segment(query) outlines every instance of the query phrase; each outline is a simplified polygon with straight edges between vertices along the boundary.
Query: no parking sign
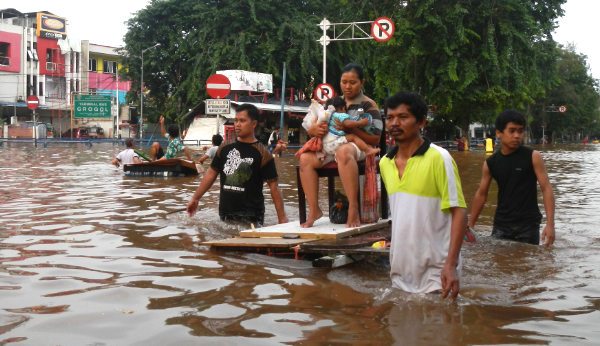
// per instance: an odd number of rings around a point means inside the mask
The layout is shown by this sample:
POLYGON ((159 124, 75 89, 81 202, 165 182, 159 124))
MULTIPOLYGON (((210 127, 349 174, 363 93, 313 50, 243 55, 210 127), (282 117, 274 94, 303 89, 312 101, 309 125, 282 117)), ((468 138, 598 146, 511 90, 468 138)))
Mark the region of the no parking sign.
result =
POLYGON ((335 97, 335 93, 334 89, 332 85, 325 83, 323 83, 318 85, 315 89, 313 93, 313 97, 317 100, 321 102, 325 102, 329 99, 335 97))
POLYGON ((373 23, 371 27, 371 35, 376 41, 381 42, 386 42, 392 38, 395 31, 395 24, 390 18, 386 17, 378 17, 373 23))

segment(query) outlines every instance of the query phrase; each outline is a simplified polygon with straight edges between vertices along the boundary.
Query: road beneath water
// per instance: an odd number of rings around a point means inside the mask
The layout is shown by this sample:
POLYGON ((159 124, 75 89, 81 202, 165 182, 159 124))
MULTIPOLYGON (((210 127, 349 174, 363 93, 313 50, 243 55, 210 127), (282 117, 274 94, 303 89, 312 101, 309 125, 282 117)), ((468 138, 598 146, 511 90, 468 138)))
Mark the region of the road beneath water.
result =
MULTIPOLYGON (((108 162, 121 149, 112 145, 55 145, 36 149, 30 144, 5 144, 0 149, 0 344, 49 345, 156 345, 329 343, 427 345, 498 344, 525 344, 596 345, 600 343, 600 177, 600 146, 540 146, 557 199, 556 225, 557 240, 553 249, 494 240, 489 237, 493 213, 493 202, 483 212, 477 232, 479 242, 463 246, 464 264, 461 297, 454 304, 435 297, 406 294, 391 288, 387 269, 370 262, 332 270, 312 268, 308 262, 238 253, 215 253, 198 243, 205 240, 220 239, 237 234, 238 230, 218 222, 218 190, 213 188, 201 202, 201 209, 193 219, 182 212, 200 178, 127 178, 108 162)), ((461 173, 466 197, 469 203, 479 181, 484 152, 453 152, 461 173)), ((291 219, 298 216, 293 155, 277 159, 287 211, 291 219)), ((268 200, 266 224, 276 223, 275 209, 268 200)), ((489 199, 495 202, 496 192, 493 186, 489 199)), ((323 207, 327 204, 323 188, 323 207)))

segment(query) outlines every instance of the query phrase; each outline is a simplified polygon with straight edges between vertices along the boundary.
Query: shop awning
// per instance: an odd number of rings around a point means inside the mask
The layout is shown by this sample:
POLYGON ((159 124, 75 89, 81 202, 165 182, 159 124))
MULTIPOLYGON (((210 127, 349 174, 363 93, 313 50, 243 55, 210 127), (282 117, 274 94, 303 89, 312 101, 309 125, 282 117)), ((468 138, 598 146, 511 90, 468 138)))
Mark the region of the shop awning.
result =
MULTIPOLYGON (((261 103, 251 102, 235 101, 231 101, 231 104, 235 106, 245 104, 251 104, 255 106, 260 110, 275 112, 281 112, 281 104, 273 104, 261 103)), ((304 114, 308 113, 308 107, 300 106, 284 105, 284 112, 300 113, 304 114)))

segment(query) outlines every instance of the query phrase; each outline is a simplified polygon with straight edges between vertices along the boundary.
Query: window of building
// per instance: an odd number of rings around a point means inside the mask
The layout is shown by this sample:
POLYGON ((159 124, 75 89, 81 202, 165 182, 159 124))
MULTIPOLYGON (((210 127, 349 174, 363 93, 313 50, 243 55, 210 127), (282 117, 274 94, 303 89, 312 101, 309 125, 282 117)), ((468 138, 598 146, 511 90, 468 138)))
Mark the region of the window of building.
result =
POLYGON ((9 57, 10 51, 10 44, 6 42, 0 42, 0 65, 4 65, 8 66, 10 63, 10 55, 9 57))
POLYGON ((27 74, 26 79, 28 85, 27 90, 27 96, 34 95, 35 90, 35 86, 31 84, 30 83, 32 79, 30 74, 27 74))
POLYGON ((103 72, 106 73, 116 73, 117 69, 117 63, 116 61, 104 60, 103 63, 103 72))
POLYGON ((37 49, 37 42, 33 42, 33 47, 32 49, 33 57, 35 61, 39 61, 39 59, 37 49))
POLYGON ((95 88, 89 88, 89 94, 94 95, 97 93, 97 89, 95 88))
POLYGON ((54 62, 54 58, 55 54, 54 55, 54 50, 50 48, 49 47, 46 51, 46 61, 49 62, 54 62))
POLYGON ((97 71, 97 60, 92 58, 90 58, 89 61, 89 71, 97 71))
POLYGON ((39 82, 39 96, 44 96, 44 84, 43 82, 39 82))

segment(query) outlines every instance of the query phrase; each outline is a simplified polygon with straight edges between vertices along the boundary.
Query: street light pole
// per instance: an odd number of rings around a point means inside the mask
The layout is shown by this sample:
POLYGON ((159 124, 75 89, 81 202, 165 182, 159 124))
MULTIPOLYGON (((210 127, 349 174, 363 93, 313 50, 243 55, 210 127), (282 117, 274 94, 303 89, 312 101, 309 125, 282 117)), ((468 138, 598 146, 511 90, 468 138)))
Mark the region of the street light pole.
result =
POLYGON ((146 51, 157 47, 160 46, 160 42, 156 44, 141 51, 141 67, 140 88, 140 122, 139 120, 140 128, 140 141, 143 141, 143 89, 144 82, 143 84, 144 64, 144 52, 146 51))

